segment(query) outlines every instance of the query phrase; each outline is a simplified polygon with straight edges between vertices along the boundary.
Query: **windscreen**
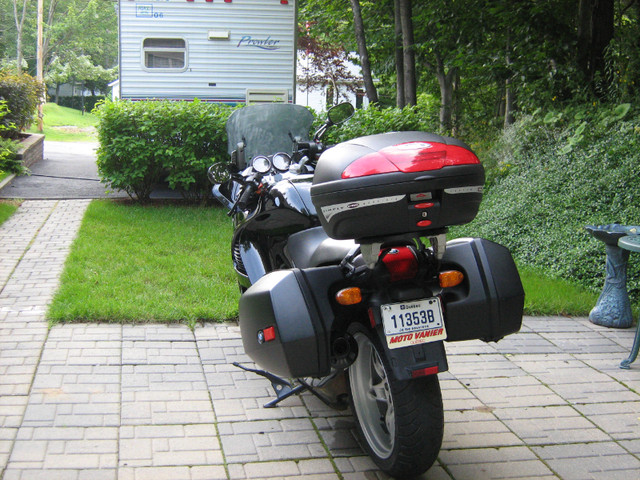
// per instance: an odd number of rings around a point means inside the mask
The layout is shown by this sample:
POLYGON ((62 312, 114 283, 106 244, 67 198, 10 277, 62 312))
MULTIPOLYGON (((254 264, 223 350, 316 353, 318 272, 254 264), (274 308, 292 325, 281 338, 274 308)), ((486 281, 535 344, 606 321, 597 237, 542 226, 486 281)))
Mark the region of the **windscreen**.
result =
POLYGON ((309 131, 314 120, 313 114, 306 108, 298 105, 288 104, 261 104, 248 106, 235 111, 228 120, 226 126, 228 138, 228 149, 229 153, 236 149, 239 142, 243 142, 245 146, 245 158, 249 160, 257 155, 269 155, 279 152, 292 153, 292 138, 298 137, 303 141, 309 141, 309 131))

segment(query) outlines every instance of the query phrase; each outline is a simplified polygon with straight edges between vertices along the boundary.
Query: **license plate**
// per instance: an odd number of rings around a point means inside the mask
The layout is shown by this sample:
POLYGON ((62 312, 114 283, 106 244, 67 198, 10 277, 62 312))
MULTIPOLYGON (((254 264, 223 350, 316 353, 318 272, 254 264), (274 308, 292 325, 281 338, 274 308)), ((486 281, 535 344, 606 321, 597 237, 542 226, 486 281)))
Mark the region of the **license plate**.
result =
POLYGON ((439 298, 435 297, 426 299, 382 305, 381 311, 384 329, 388 346, 391 349, 437 341, 446 339, 446 332, 439 298))

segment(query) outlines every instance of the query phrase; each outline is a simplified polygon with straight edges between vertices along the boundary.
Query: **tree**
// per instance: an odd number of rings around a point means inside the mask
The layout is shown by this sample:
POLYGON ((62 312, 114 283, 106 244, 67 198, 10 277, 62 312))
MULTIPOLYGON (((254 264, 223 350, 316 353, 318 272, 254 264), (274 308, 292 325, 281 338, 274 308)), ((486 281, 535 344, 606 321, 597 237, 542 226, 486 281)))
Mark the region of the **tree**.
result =
MULTIPOLYGON (((404 98, 401 105, 416 105, 417 101, 416 84, 416 75, 414 45, 414 38, 412 18, 412 4, 411 0, 400 0, 394 3, 399 10, 399 12, 395 14, 399 20, 402 37, 402 78, 404 83, 403 88, 404 98)), ((396 62, 400 59, 396 56, 396 62)), ((400 70, 397 66, 396 71, 400 70)))
POLYGON ((27 11, 28 0, 22 0, 22 4, 20 6, 20 0, 12 0, 13 10, 13 15, 16 28, 16 69, 19 75, 22 71, 23 61, 23 45, 22 45, 24 25, 27 11))
POLYGON ((301 33, 298 37, 298 46, 301 53, 302 61, 300 62, 302 73, 297 79, 299 85, 303 85, 306 90, 325 89, 331 93, 332 98, 326 98, 329 106, 337 104, 341 99, 341 91, 346 90, 356 93, 359 86, 358 78, 350 72, 347 65, 349 61, 348 54, 343 47, 329 44, 323 41, 319 41, 301 33))
POLYGON ((370 102, 375 104, 379 102, 377 90, 374 84, 371 69, 365 36, 365 32, 359 0, 350 0, 353 13, 355 36, 363 74, 365 90, 370 102))
POLYGON ((598 74, 604 84, 608 83, 605 68, 605 52, 614 35, 614 0, 579 0, 577 24, 577 37, 578 41, 577 56, 577 63, 588 84, 593 88, 598 74))

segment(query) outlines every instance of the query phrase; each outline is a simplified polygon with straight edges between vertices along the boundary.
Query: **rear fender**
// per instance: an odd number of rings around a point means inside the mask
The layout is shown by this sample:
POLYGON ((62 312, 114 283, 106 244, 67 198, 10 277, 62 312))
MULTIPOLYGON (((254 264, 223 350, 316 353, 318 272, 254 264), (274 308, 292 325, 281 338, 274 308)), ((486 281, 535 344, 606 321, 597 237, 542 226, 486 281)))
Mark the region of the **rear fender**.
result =
POLYGON ((448 366, 443 341, 439 341, 393 349, 389 349, 387 343, 383 328, 380 322, 376 328, 376 333, 387 357, 394 375, 399 380, 409 380, 425 374, 433 374, 443 372, 448 370, 448 366))

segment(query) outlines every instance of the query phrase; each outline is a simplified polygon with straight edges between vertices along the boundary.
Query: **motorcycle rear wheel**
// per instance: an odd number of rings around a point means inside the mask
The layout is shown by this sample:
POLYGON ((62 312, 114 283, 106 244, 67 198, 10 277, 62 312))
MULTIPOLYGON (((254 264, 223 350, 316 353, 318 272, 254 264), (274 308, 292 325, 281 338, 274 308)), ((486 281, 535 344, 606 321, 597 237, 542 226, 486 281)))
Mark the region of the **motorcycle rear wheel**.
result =
POLYGON ((358 344, 358 356, 348 371, 351 408, 354 414, 358 433, 367 452, 382 471, 394 477, 406 477, 417 476, 429 469, 436 460, 442 442, 444 426, 442 397, 437 375, 402 382, 395 378, 380 342, 374 333, 359 324, 353 324, 350 330, 358 344))

